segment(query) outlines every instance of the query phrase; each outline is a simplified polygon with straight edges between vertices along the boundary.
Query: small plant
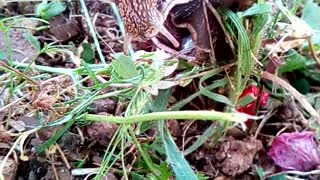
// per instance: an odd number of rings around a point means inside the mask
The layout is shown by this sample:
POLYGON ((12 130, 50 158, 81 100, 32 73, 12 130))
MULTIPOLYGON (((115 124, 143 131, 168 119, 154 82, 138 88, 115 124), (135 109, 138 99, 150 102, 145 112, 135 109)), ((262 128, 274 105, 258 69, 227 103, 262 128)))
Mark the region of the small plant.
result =
POLYGON ((60 1, 52 1, 48 3, 47 1, 42 1, 41 3, 36 6, 35 12, 36 16, 37 16, 45 20, 49 20, 65 11, 66 10, 66 6, 60 1))

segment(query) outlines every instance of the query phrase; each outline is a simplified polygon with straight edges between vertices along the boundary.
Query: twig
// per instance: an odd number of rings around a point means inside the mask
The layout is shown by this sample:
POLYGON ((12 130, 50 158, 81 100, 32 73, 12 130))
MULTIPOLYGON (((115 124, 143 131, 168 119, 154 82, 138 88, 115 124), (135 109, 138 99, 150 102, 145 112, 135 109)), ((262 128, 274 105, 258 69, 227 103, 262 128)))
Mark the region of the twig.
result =
POLYGON ((217 11, 213 6, 209 0, 206 0, 206 2, 209 8, 212 12, 216 18, 220 25, 220 26, 222 29, 226 37, 226 39, 230 47, 233 54, 234 59, 236 59, 237 55, 236 56, 236 51, 232 40, 230 36, 230 35, 226 29, 225 30, 224 23, 222 21, 221 17, 217 11))
POLYGON ((36 82, 31 79, 26 75, 23 73, 22 73, 15 69, 9 66, 5 63, 2 61, 0 61, 0 66, 1 66, 9 70, 10 71, 14 72, 15 74, 20 76, 22 77, 33 84, 34 85, 38 87, 40 90, 40 85, 36 82))
POLYGON ((202 7, 204 12, 206 24, 207 32, 209 36, 209 39, 211 51, 210 55, 211 63, 215 63, 217 62, 214 49, 213 45, 214 43, 211 35, 211 31, 209 23, 208 13, 207 10, 206 1, 204 0, 202 2, 202 7))
POLYGON ((269 121, 269 118, 273 116, 277 111, 272 111, 274 112, 271 111, 269 112, 268 113, 263 119, 259 125, 255 133, 254 138, 257 139, 257 137, 259 134, 261 130, 264 126, 267 121, 268 119, 269 121))
POLYGON ((307 100, 307 99, 288 83, 287 82, 272 74, 268 72, 263 72, 262 74, 262 78, 266 80, 270 80, 271 81, 279 86, 280 86, 287 90, 300 104, 319 124, 320 122, 320 117, 318 113, 317 112, 307 100))
MULTIPOLYGON (((114 54, 115 54, 115 52, 111 46, 110 47, 109 43, 106 42, 101 36, 98 32, 96 28, 97 27, 94 27, 95 31, 96 33, 97 31, 97 35, 100 40, 107 46, 105 47, 108 47, 110 51, 114 54)), ((96 21, 100 13, 98 13, 94 16, 93 20, 93 24, 96 24, 96 21)), ((109 38, 111 38, 110 36, 109 38)))
POLYGON ((57 168, 56 170, 55 166, 53 162, 51 165, 52 167, 52 171, 53 169, 54 175, 56 180, 59 180, 59 176, 57 172, 57 168))
POLYGON ((63 162, 64 162, 66 167, 67 167, 70 171, 71 167, 64 153, 58 144, 56 144, 56 147, 61 156, 63 162))
POLYGON ((179 79, 177 80, 181 82, 182 82, 187 80, 196 78, 201 77, 208 74, 212 74, 221 72, 226 69, 230 68, 236 64, 234 63, 230 63, 232 64, 226 64, 228 65, 221 66, 217 68, 206 71, 192 75, 187 77, 183 77, 179 79))
POLYGON ((12 102, 11 102, 8 104, 0 108, 0 112, 2 112, 8 108, 11 107, 16 104, 27 98, 30 94, 31 93, 28 93, 26 94, 20 98, 12 102))
POLYGON ((6 163, 9 157, 13 152, 14 150, 23 139, 33 133, 37 131, 38 129, 39 128, 34 128, 36 129, 33 129, 23 133, 21 136, 19 136, 12 146, 11 148, 5 157, 0 165, 0 180, 5 180, 3 173, 4 171, 3 172, 6 163))
POLYGON ((181 148, 183 152, 186 150, 184 149, 186 144, 184 143, 186 142, 185 139, 187 132, 192 124, 194 124, 194 120, 193 122, 188 122, 188 123, 184 131, 183 130, 182 139, 182 148, 181 148))
POLYGON ((275 176, 283 174, 293 174, 302 176, 313 175, 318 175, 320 174, 320 170, 316 170, 305 172, 297 171, 293 171, 293 170, 291 171, 285 171, 270 175, 266 176, 266 178, 275 176))
POLYGON ((314 46, 312 42, 312 38, 310 37, 306 38, 308 39, 308 43, 311 54, 311 56, 319 68, 320 68, 320 60, 319 60, 315 51, 314 46))

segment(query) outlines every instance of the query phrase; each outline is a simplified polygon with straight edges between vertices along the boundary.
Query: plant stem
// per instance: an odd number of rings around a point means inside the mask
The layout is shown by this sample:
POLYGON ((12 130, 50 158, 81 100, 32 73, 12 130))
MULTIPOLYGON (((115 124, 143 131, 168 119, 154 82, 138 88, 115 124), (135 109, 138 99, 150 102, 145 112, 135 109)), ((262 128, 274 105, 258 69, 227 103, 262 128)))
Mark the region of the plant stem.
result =
POLYGON ((198 120, 227 121, 238 122, 243 123, 244 122, 249 118, 248 115, 241 113, 228 113, 213 111, 170 111, 166 112, 157 112, 139 115, 130 116, 126 117, 98 115, 90 114, 86 114, 84 117, 85 120, 90 121, 103 121, 111 123, 124 124, 130 124, 144 122, 159 120, 166 120, 170 119, 183 120, 198 120))
POLYGON ((128 129, 129 133, 131 136, 134 143, 137 147, 143 159, 148 167, 156 176, 160 176, 161 173, 156 169, 150 157, 149 158, 149 154, 146 153, 142 147, 140 143, 136 137, 134 131, 129 127, 128 129))
POLYGON ((85 4, 84 0, 80 0, 80 2, 82 9, 83 12, 89 28, 91 34, 93 38, 94 43, 96 46, 97 51, 100 59, 103 64, 106 64, 105 58, 102 52, 102 50, 98 41, 98 40, 94 26, 91 21, 88 11, 88 10, 85 4))

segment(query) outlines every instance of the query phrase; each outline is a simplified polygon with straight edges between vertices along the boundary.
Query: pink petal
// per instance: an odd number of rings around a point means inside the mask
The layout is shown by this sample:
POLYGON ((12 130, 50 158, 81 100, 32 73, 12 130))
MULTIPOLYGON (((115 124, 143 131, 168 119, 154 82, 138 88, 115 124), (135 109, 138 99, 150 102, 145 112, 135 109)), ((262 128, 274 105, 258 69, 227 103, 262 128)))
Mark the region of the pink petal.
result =
POLYGON ((291 170, 308 171, 313 169, 320 164, 320 157, 316 142, 314 140, 314 132, 295 132, 293 133, 284 133, 274 139, 268 154, 273 160, 277 165, 285 169, 291 170))

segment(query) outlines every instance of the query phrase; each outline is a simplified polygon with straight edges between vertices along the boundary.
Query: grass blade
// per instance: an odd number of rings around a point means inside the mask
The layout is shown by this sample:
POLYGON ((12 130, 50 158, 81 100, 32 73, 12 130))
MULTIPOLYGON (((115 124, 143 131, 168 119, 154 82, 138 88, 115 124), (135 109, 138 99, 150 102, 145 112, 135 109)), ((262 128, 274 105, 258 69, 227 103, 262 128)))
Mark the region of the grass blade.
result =
MULTIPOLYGON (((219 12, 230 20, 233 27, 235 27, 238 35, 237 38, 237 43, 238 51, 237 62, 238 66, 237 67, 236 78, 235 91, 233 99, 235 103, 237 100, 241 93, 245 87, 253 69, 253 65, 251 57, 251 54, 250 43, 248 35, 245 29, 242 24, 242 19, 235 14, 235 13, 228 9, 224 8, 219 8, 219 12)), ((230 34, 235 34, 235 32, 234 32, 229 28, 230 34)), ((229 27, 228 25, 226 26, 229 27)))

